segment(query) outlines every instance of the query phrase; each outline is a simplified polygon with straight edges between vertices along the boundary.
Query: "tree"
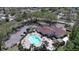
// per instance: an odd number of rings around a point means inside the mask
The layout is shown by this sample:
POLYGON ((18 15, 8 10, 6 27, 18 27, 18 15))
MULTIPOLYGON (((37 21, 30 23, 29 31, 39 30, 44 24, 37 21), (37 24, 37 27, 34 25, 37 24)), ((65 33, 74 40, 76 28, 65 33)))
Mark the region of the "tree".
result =
POLYGON ((0 50, 1 52, 2 41, 3 37, 2 33, 0 33, 0 50))
POLYGON ((22 21, 22 17, 21 13, 17 13, 16 16, 16 21, 18 22, 22 21))
POLYGON ((6 14, 5 8, 3 8, 3 14, 6 14))
POLYGON ((45 46, 48 46, 48 42, 46 41, 44 41, 45 46))
POLYGON ((27 17, 27 13, 25 12, 23 12, 22 17, 24 19, 28 18, 27 17))
POLYGON ((78 26, 74 26, 70 35, 69 39, 70 41, 69 40, 64 48, 65 50, 70 51, 78 51, 79 49, 79 27, 78 26))
MULTIPOLYGON (((1 39, 0 39, 0 51, 1 51, 1 39)), ((1 37, 0 37, 1 38, 1 37)))
POLYGON ((16 14, 16 9, 15 8, 11 8, 9 11, 10 15, 13 16, 16 14))
POLYGON ((7 21, 5 22, 9 22, 9 19, 8 18, 4 19, 7 21))
POLYGON ((21 17, 17 17, 16 20, 18 22, 22 21, 22 18, 21 17))
POLYGON ((64 48, 64 50, 69 51, 73 51, 74 47, 75 46, 73 42, 70 41, 69 40, 64 48))
POLYGON ((22 47, 21 43, 19 43, 18 48, 18 50, 23 51, 24 51, 23 46, 22 47))
POLYGON ((32 51, 34 50, 34 44, 31 44, 29 49, 32 51))
POLYGON ((47 51, 47 49, 44 43, 43 45, 39 47, 38 51, 47 51))

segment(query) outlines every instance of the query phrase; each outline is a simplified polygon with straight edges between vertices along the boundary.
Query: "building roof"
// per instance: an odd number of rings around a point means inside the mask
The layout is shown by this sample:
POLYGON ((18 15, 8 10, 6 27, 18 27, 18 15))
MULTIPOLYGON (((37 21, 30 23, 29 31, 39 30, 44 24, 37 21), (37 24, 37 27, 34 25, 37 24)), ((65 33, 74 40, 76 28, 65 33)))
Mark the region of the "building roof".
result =
POLYGON ((37 28, 37 31, 45 35, 52 36, 53 35, 57 37, 60 37, 65 35, 66 33, 66 31, 61 27, 59 28, 55 26, 45 26, 41 27, 41 26, 37 28))

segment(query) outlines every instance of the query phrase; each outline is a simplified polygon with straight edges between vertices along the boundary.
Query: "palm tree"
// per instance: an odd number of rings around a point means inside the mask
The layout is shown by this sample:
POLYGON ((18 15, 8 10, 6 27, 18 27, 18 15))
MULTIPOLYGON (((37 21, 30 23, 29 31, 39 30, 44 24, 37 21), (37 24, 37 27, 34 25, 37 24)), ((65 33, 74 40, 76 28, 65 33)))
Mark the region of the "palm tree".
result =
POLYGON ((23 51, 24 50, 22 45, 20 44, 22 43, 19 43, 18 48, 18 50, 23 51))
POLYGON ((48 46, 48 42, 46 41, 44 41, 44 45, 47 46, 48 46))
POLYGON ((39 49, 39 47, 34 46, 34 51, 38 51, 39 49))
POLYGON ((34 44, 31 44, 30 46, 30 50, 33 51, 34 49, 34 44))

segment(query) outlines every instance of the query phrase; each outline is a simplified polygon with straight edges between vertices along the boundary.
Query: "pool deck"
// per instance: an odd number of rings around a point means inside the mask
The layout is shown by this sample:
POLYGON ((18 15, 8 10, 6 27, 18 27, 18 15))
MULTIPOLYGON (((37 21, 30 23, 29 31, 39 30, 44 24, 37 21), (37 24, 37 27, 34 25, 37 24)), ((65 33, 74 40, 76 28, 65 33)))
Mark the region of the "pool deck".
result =
POLYGON ((22 41, 21 42, 22 46, 27 49, 29 49, 31 44, 31 43, 28 39, 29 36, 33 34, 34 34, 40 37, 40 41, 41 39, 40 43, 33 45, 36 47, 40 47, 44 42, 45 41, 49 42, 48 43, 48 46, 45 48, 52 50, 54 50, 55 49, 53 45, 51 44, 55 43, 49 38, 45 37, 41 37, 41 34, 40 34, 36 32, 32 33, 31 33, 24 37, 22 41))

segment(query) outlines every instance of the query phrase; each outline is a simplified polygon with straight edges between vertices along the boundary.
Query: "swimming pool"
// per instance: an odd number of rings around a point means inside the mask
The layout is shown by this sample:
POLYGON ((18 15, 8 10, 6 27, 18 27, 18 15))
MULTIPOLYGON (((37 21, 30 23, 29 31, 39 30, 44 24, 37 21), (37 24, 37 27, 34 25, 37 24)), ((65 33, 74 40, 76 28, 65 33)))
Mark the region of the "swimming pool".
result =
POLYGON ((36 34, 32 34, 28 36, 28 41, 29 39, 30 43, 35 45, 40 43, 41 42, 41 38, 37 35, 36 34))

